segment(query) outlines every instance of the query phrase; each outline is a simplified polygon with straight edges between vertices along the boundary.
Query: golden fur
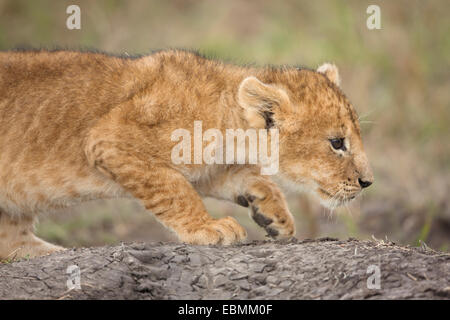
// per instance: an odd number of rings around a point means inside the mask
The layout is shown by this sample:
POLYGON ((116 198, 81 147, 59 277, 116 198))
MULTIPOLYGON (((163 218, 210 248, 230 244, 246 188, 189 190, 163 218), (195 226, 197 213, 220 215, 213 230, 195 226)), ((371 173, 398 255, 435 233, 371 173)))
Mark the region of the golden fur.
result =
POLYGON ((212 219, 205 209, 200 196, 208 196, 235 202, 249 207, 253 219, 273 237, 292 237, 295 232, 294 221, 278 184, 296 190, 304 189, 315 193, 324 204, 334 206, 350 200, 361 192, 359 180, 371 182, 373 178, 363 147, 356 113, 338 86, 339 77, 335 65, 325 65, 315 71, 290 67, 276 68, 247 68, 209 60, 190 52, 170 50, 135 59, 114 57, 103 54, 59 51, 0 52, 0 258, 44 255, 62 248, 47 243, 33 235, 33 224, 38 213, 74 205, 82 201, 104 198, 135 197, 165 225, 176 233, 181 241, 196 244, 230 244, 245 239, 246 231, 232 218, 212 219), (229 128, 278 128, 280 137, 279 174, 273 177, 261 175, 258 165, 238 165, 172 164, 171 149, 176 143, 171 140, 171 133, 180 127, 192 131, 194 120, 202 120, 204 129, 215 128, 224 131, 229 128), (333 150, 328 139, 345 137, 346 150, 333 150))

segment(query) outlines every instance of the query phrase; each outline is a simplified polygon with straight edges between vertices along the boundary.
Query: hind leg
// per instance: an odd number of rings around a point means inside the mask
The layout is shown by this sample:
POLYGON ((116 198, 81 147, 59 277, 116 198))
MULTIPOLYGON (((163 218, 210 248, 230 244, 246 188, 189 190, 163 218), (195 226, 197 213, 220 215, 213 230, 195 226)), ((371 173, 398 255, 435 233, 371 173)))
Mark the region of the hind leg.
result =
POLYGON ((34 218, 30 217, 13 218, 6 214, 7 213, 0 212, 0 260, 5 260, 25 258, 29 258, 46 255, 57 251, 64 250, 64 248, 48 243, 34 235, 34 218))

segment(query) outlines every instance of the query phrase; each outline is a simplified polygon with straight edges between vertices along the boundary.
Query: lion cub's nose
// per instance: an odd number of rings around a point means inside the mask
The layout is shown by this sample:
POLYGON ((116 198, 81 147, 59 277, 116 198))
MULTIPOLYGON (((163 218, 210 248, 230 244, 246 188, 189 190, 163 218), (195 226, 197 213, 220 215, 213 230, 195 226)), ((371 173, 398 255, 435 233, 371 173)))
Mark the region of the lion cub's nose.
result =
POLYGON ((372 181, 365 181, 359 178, 358 181, 360 185, 362 188, 366 188, 370 186, 372 183, 372 181))

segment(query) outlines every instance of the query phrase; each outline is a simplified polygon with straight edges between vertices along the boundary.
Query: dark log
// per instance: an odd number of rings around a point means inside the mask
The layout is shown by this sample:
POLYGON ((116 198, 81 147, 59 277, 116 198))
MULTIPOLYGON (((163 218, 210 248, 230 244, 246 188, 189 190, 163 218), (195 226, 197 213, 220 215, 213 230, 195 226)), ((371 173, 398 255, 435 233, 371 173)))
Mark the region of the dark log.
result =
POLYGON ((352 239, 342 241, 327 238, 301 241, 253 242, 229 247, 213 246, 196 246, 174 243, 134 243, 105 247, 72 249, 40 258, 0 264, 0 299, 254 299, 450 299, 450 255, 425 248, 404 247, 381 241, 360 241, 352 239), (81 289, 76 289, 76 268, 72 265, 79 266, 81 289), (375 288, 377 268, 380 272, 379 289, 375 288))

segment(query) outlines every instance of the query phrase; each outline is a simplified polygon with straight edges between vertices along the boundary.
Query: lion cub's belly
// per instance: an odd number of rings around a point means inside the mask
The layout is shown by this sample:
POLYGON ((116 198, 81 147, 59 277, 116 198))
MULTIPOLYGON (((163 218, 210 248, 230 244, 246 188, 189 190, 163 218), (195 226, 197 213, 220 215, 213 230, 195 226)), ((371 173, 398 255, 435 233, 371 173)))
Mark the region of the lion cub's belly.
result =
POLYGON ((28 170, 19 170, 17 163, 10 166, 0 165, 0 186, 0 209, 5 212, 11 215, 30 215, 51 210, 72 206, 84 201, 99 199, 123 197, 128 195, 121 186, 87 167, 83 168, 67 168, 61 169, 57 165, 53 165, 51 170, 46 170, 46 165, 28 170))

